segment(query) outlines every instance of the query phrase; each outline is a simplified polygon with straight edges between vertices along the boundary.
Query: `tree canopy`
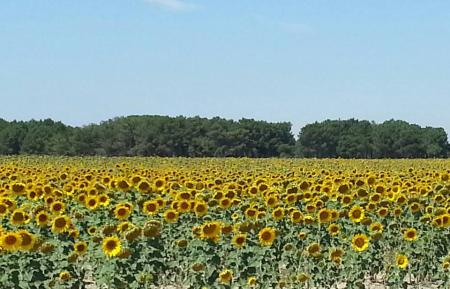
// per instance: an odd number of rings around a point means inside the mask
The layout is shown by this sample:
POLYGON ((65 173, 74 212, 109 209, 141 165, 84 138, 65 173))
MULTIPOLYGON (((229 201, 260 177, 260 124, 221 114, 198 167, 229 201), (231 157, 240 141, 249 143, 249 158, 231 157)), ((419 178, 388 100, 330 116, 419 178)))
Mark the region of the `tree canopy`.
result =
POLYGON ((0 155, 35 154, 79 156, 93 155, 108 156, 172 156, 195 157, 290 157, 295 156, 325 158, 415 158, 446 157, 449 149, 446 131, 441 128, 422 127, 399 120, 391 120, 378 124, 364 120, 328 120, 305 125, 301 130, 296 141, 291 131, 291 122, 272 123, 250 119, 231 120, 215 117, 210 119, 198 117, 173 117, 152 115, 120 117, 81 127, 73 127, 50 119, 25 121, 7 121, 0 118, 0 155))

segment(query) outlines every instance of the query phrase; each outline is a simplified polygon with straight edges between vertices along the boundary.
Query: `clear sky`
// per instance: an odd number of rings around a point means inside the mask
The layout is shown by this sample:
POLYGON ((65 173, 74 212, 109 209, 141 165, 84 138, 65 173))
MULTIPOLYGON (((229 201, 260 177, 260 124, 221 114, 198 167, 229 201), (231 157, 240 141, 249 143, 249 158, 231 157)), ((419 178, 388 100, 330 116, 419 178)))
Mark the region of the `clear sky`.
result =
POLYGON ((218 116, 235 119, 244 117, 274 121, 291 121, 296 134, 301 125, 318 120, 354 118, 382 121, 393 118, 424 125, 443 127, 450 133, 450 0, 395 0, 339 1, 307 0, 40 0, 0 0, 0 118, 27 120, 49 117, 73 125, 82 125, 124 115, 139 114, 218 116))

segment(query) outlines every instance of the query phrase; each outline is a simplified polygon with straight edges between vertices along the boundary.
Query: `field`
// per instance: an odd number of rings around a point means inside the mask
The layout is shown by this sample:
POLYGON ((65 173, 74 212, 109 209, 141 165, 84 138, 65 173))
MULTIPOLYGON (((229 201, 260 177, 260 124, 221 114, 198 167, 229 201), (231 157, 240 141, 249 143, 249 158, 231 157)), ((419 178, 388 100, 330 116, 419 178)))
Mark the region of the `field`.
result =
POLYGON ((1 288, 301 288, 363 288, 369 284, 381 284, 390 288, 408 288, 412 286, 434 286, 450 289, 450 160, 312 160, 278 159, 93 158, 31 157, 1 157, 0 159, 0 280, 1 288))

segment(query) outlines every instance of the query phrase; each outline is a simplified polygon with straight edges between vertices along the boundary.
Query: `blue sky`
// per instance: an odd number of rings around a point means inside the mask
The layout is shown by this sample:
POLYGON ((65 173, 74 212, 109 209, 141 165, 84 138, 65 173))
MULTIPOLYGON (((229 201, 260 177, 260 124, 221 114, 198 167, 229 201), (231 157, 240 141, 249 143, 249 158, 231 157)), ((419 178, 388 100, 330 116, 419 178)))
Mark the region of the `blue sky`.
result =
POLYGON ((379 122, 391 118, 407 120, 421 125, 438 126, 450 130, 450 1, 378 0, 356 1, 289 0, 112 0, 0 0, 0 117, 10 120, 52 118, 73 125, 82 125, 122 115, 141 114, 218 116, 236 119, 244 117, 274 121, 291 121, 295 132, 304 124, 318 120, 356 117, 379 122))

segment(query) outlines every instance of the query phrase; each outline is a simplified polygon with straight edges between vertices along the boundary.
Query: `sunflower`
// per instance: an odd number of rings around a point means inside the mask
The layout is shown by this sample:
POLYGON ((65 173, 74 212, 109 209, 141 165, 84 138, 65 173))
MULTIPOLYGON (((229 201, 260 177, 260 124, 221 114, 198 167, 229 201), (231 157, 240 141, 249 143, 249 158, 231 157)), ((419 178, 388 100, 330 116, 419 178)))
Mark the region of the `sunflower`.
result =
POLYGON ((162 178, 159 178, 155 180, 154 185, 155 189, 159 191, 163 190, 166 184, 166 180, 162 178))
POLYGON ((131 211, 128 206, 125 206, 124 204, 120 204, 116 206, 114 210, 114 214, 115 218, 119 220, 123 220, 127 218, 131 213, 131 211))
POLYGON ((377 222, 370 224, 370 230, 371 234, 373 234, 382 233, 384 228, 382 224, 378 222, 377 222))
POLYGON ((190 202, 186 200, 180 200, 179 202, 178 200, 178 205, 176 209, 178 213, 182 213, 189 212, 191 207, 190 204, 190 202))
POLYGON ((349 217, 353 222, 357 223, 361 222, 364 218, 365 214, 364 209, 362 208, 358 205, 356 205, 351 208, 349 212, 349 217))
POLYGON ((344 254, 344 250, 342 248, 336 247, 331 249, 329 255, 330 260, 336 262, 341 260, 344 254))
POLYGON ((408 257, 404 255, 400 254, 397 254, 396 259, 396 266, 401 269, 405 269, 408 266, 409 262, 408 257))
POLYGON ((303 221, 303 215, 300 210, 295 209, 290 211, 290 219, 292 223, 297 224, 303 221))
POLYGON ((412 213, 416 213, 420 211, 421 207, 421 205, 419 203, 415 202, 414 202, 410 204, 409 207, 409 208, 412 213))
POLYGON ((359 252, 366 251, 364 250, 368 249, 369 243, 369 238, 364 234, 358 234, 352 237, 352 246, 355 251, 359 252))
POLYGON ((192 264, 191 269, 195 272, 199 272, 204 270, 205 268, 205 264, 203 263, 195 262, 197 263, 192 264))
POLYGON ((276 230, 270 227, 266 227, 262 229, 261 229, 258 234, 259 240, 262 246, 271 246, 274 241, 276 237, 276 230))
POLYGON ((91 196, 87 198, 86 199, 85 204, 88 209, 90 210, 94 210, 98 208, 99 204, 98 197, 96 196, 91 196))
POLYGON ((267 207, 274 208, 278 205, 278 199, 275 195, 271 195, 269 196, 265 199, 265 203, 267 207))
POLYGON ((248 277, 247 281, 247 285, 251 287, 256 286, 257 282, 257 278, 255 276, 251 276, 249 277, 248 277))
POLYGON ((245 216, 250 219, 252 219, 256 218, 257 214, 258 211, 255 209, 251 207, 245 210, 245 216))
POLYGON ((219 203, 219 207, 225 210, 231 207, 232 205, 232 200, 229 198, 225 197, 220 199, 218 205, 219 203))
POLYGON ((414 228, 409 228, 405 230, 404 229, 403 238, 407 241, 415 241, 417 238, 417 230, 414 228))
POLYGON ((203 239, 210 239, 215 240, 220 236, 221 230, 221 223, 217 221, 212 221, 214 222, 208 222, 201 226, 201 232, 200 237, 203 239))
POLYGON ((377 212, 378 216, 382 217, 382 218, 386 217, 389 213, 389 212, 388 208, 384 207, 380 207, 382 208, 379 208, 377 212))
POLYGON ((157 201, 153 200, 148 200, 143 203, 143 212, 148 215, 154 215, 158 213, 159 209, 159 205, 157 201))
POLYGON ((19 249, 22 242, 22 238, 21 235, 15 232, 9 232, 2 234, 0 237, 0 247, 7 251, 15 251, 19 249))
POLYGON ((225 223, 222 223, 221 226, 221 233, 224 235, 228 235, 232 233, 234 228, 233 229, 233 225, 225 223))
POLYGON ((392 210, 392 215, 395 217, 400 217, 402 214, 403 213, 403 209, 400 207, 395 207, 393 211, 392 210))
POLYGON ((32 250, 34 246, 36 241, 36 237, 32 234, 26 230, 20 230, 15 233, 19 234, 21 237, 21 242, 19 245, 20 250, 28 251, 32 250))
POLYGON ((19 208, 20 209, 15 209, 12 213, 10 217, 10 223, 15 226, 22 225, 26 224, 29 220, 29 216, 28 215, 24 210, 19 208))
POLYGON ((177 211, 172 209, 169 209, 164 212, 164 219, 169 223, 173 223, 177 221, 179 216, 179 215, 177 211))
POLYGON ((306 232, 302 232, 302 231, 298 233, 297 237, 301 240, 305 240, 307 236, 307 233, 306 232))
POLYGON ((0 204, 0 218, 4 216, 8 213, 8 208, 5 204, 1 203, 0 204))
POLYGON ((79 237, 80 233, 78 229, 70 229, 68 232, 69 237, 74 238, 72 239, 77 239, 79 237))
POLYGON ((79 241, 75 243, 74 242, 73 249, 76 254, 81 255, 87 252, 88 246, 86 242, 84 241, 79 241))
POLYGON ((197 217, 200 217, 205 215, 208 211, 208 207, 206 203, 207 202, 201 201, 196 201, 194 208, 194 211, 197 217))
POLYGON ((246 235, 244 234, 238 234, 234 236, 232 240, 233 245, 238 248, 242 248, 245 245, 246 241, 246 235))
POLYGON ((102 194, 98 196, 98 201, 101 206, 105 207, 109 205, 110 201, 110 200, 109 196, 105 194, 102 194))
POLYGON ((127 180, 123 179, 119 179, 121 180, 117 180, 116 183, 117 188, 124 192, 127 192, 130 188, 131 187, 127 180))
POLYGON ((144 193, 148 193, 150 192, 152 188, 151 189, 151 185, 148 181, 144 180, 142 180, 137 184, 137 188, 139 192, 144 193))
POLYGON ((52 222, 52 226, 51 230, 55 233, 62 233, 68 230, 70 226, 71 222, 69 217, 64 215, 62 215, 54 218, 52 222))
POLYGON ((132 223, 127 221, 125 221, 118 224, 116 229, 118 233, 125 233, 129 230, 134 228, 136 226, 132 223))
POLYGON ((285 214, 285 212, 283 208, 281 207, 279 207, 275 209, 272 212, 272 216, 274 220, 279 221, 283 219, 285 214))
POLYGON ((11 186, 11 188, 12 192, 19 195, 19 194, 23 194, 24 193, 26 189, 26 185, 23 183, 13 183, 11 186))
POLYGON ((329 225, 327 229, 329 234, 332 236, 336 236, 340 233, 340 229, 341 229, 339 225, 337 224, 333 223, 329 225))
POLYGON ((222 284, 229 284, 232 280, 233 276, 233 272, 231 270, 227 269, 226 269, 219 273, 219 282, 222 284))
POLYGON ((60 280, 62 281, 66 281, 70 279, 71 278, 71 274, 67 271, 64 271, 60 273, 59 276, 60 280))
POLYGON ((320 210, 319 211, 317 215, 318 221, 321 223, 326 223, 332 221, 333 217, 331 211, 329 209, 325 208, 324 208, 320 210))
POLYGON ((92 236, 96 234, 95 233, 97 232, 97 227, 95 226, 91 226, 87 228, 87 233, 92 236))
POLYGON ((301 283, 305 283, 306 282, 310 279, 310 275, 307 273, 303 272, 298 274, 296 279, 301 283))
POLYGON ((50 215, 45 211, 41 211, 35 215, 35 220, 38 225, 42 227, 47 226, 50 220, 50 215))
POLYGON ((309 255, 309 256, 316 257, 320 256, 321 252, 321 247, 319 243, 312 243, 307 247, 307 251, 309 255))
POLYGON ((58 215, 63 213, 65 210, 65 204, 63 202, 59 201, 54 201, 50 206, 50 211, 54 214, 58 215))
POLYGON ((118 255, 121 251, 121 242, 119 238, 114 236, 110 236, 112 237, 107 237, 104 239, 103 240, 102 245, 102 249, 105 254, 110 257, 113 257, 118 255))

